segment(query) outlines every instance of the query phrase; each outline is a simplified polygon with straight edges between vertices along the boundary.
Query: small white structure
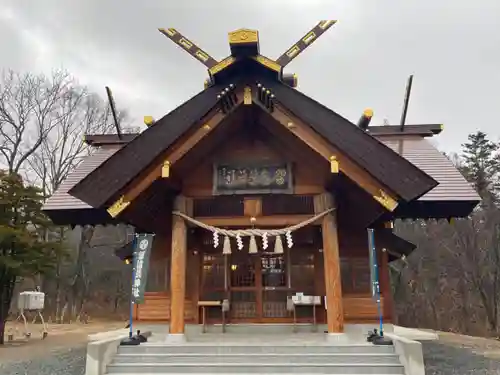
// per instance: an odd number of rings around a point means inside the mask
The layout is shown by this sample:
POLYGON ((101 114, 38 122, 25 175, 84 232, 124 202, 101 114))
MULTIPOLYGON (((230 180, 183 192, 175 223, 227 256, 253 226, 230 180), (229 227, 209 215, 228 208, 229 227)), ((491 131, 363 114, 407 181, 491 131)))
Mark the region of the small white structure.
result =
POLYGON ((41 292, 33 291, 26 291, 20 293, 18 299, 18 310, 21 311, 36 311, 36 310, 40 311, 44 309, 45 293, 41 292))
MULTIPOLYGON (((18 316, 15 322, 15 329, 16 333, 18 332, 17 328, 17 324, 22 318, 24 325, 24 334, 26 338, 31 338, 31 333, 28 329, 28 325, 25 314, 25 311, 37 311, 31 324, 35 323, 38 316, 40 318, 42 325, 42 339, 46 338, 48 334, 48 328, 43 318, 41 311, 44 309, 45 293, 35 290, 37 291, 25 291, 20 293, 18 297, 17 305, 18 309, 18 316)), ((14 337, 12 331, 9 335, 9 340, 12 340, 14 337)))

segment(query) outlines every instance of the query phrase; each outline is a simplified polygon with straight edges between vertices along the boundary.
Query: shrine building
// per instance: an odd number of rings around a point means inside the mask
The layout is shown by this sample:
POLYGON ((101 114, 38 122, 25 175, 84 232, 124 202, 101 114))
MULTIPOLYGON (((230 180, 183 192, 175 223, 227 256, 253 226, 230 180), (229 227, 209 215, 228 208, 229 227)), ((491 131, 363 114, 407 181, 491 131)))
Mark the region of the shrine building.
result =
POLYGON ((184 334, 186 324, 221 323, 220 303, 225 300, 227 324, 311 322, 313 318, 326 325, 329 333, 343 333, 345 324, 370 323, 378 320, 376 303, 372 297, 367 229, 373 229, 379 267, 382 311, 385 321, 390 323, 394 316, 389 276, 389 262, 410 255, 416 246, 393 233, 393 222, 398 219, 447 219, 467 217, 479 201, 478 195, 446 156, 429 141, 443 131, 441 124, 371 126, 372 111, 360 109, 360 119, 353 122, 304 94, 297 87, 297 75, 285 73, 286 66, 336 22, 322 21, 276 60, 260 54, 258 31, 243 29, 229 33, 230 56, 218 61, 174 29, 159 29, 162 33, 209 70, 203 90, 160 119, 145 117, 147 129, 137 134, 88 134, 84 140, 94 150, 68 177, 43 207, 55 224, 76 226, 130 224, 139 232, 155 234, 143 304, 135 305, 134 318, 143 322, 169 322, 171 334, 184 334), (317 297, 312 307, 297 310, 294 318, 288 301, 296 295, 317 297))

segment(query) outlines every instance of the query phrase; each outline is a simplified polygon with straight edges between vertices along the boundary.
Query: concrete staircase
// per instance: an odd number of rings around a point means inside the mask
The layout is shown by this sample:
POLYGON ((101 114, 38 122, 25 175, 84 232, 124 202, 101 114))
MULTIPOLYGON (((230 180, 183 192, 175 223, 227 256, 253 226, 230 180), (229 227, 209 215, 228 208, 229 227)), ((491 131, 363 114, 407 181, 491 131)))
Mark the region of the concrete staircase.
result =
POLYGON ((232 345, 228 343, 210 343, 182 345, 170 345, 158 343, 145 343, 138 346, 120 346, 112 363, 107 366, 108 374, 257 374, 351 374, 364 375, 368 374, 385 375, 393 374, 404 375, 404 369, 392 346, 374 346, 368 343, 327 345, 322 344, 300 345, 290 345, 285 342, 275 345, 271 345, 252 343, 245 345, 232 345))

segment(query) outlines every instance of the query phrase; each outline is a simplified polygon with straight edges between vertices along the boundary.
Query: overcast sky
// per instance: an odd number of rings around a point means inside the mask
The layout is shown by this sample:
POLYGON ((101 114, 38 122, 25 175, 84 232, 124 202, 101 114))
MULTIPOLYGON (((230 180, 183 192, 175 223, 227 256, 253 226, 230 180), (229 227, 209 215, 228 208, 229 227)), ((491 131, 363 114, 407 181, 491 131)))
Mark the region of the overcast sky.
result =
POLYGON ((192 0, 175 1, 169 0, 0 0, 0 67, 37 72, 49 72, 54 68, 64 67, 84 83, 104 96, 104 85, 110 85, 119 106, 128 108, 139 125, 144 115, 160 117, 202 89, 207 73, 204 67, 157 31, 158 27, 174 27, 219 60, 229 54, 227 32, 243 27, 260 30, 261 54, 275 59, 321 19, 337 19, 338 23, 285 69, 299 75, 299 89, 355 122, 365 107, 372 107, 375 112, 374 123, 381 124, 386 117, 392 124, 399 121, 406 81, 409 74, 415 74, 407 124, 445 123, 445 132, 436 139, 443 150, 456 152, 469 133, 480 129, 490 134, 493 140, 499 140, 500 78, 500 0, 316 0, 218 0, 214 1, 192 0))

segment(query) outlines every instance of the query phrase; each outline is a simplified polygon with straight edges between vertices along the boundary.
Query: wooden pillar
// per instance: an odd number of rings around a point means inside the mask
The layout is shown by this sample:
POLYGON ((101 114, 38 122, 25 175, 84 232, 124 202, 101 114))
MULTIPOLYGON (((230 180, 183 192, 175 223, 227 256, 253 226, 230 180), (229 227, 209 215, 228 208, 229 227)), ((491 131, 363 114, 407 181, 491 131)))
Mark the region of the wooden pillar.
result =
MULTIPOLYGON (((170 334, 184 334, 185 326, 184 316, 185 312, 186 284, 187 243, 187 228, 184 219, 176 215, 172 216, 172 235, 171 258, 171 289, 170 294, 171 300, 170 311, 170 334)), ((174 210, 187 213, 187 202, 186 198, 182 196, 177 196, 174 205, 174 210)))
MULTIPOLYGON (((339 333, 343 332, 344 321, 340 263, 338 235, 337 220, 336 221, 337 212, 334 211, 324 216, 322 222, 323 255, 324 259, 324 272, 326 295, 327 321, 328 333, 339 333)), ((317 214, 327 209, 336 207, 332 195, 326 193, 315 197, 315 210, 317 214)))

